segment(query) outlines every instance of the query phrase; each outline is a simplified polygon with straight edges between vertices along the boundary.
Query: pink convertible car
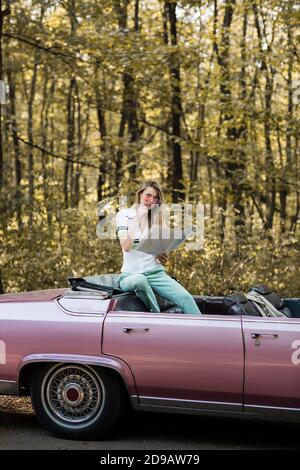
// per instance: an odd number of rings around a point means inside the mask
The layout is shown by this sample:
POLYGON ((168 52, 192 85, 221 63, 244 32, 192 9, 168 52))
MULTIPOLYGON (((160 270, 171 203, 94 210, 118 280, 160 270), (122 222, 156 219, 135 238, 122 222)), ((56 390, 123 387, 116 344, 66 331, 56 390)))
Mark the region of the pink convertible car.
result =
POLYGON ((115 426, 127 403, 137 410, 230 416, 276 417, 300 421, 300 299, 282 299, 266 286, 255 286, 252 290, 267 298, 283 316, 262 316, 256 305, 243 294, 238 293, 222 297, 194 296, 203 314, 199 315, 182 314, 177 307, 158 297, 162 313, 150 313, 134 293, 123 293, 117 289, 117 274, 70 279, 71 288, 56 289, 0 295, 0 394, 25 396, 30 394, 35 412, 41 423, 58 436, 75 439, 101 438, 115 426))

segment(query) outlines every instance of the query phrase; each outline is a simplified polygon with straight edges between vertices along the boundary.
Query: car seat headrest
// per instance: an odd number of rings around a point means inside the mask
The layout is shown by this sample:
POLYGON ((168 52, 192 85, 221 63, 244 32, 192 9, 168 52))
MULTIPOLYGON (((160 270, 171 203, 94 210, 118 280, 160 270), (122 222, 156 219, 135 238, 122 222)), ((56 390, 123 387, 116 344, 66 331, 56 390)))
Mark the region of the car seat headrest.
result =
POLYGON ((237 292, 226 296, 223 301, 223 312, 228 315, 239 315, 258 316, 259 314, 257 310, 253 304, 249 302, 246 296, 242 293, 237 292))
POLYGON ((262 284, 260 285, 254 286, 250 288, 250 292, 251 291, 255 292, 261 295, 267 295, 273 292, 271 288, 269 286, 262 284))
POLYGON ((228 309, 234 305, 239 303, 247 303, 248 301, 245 295, 242 293, 236 292, 238 293, 235 293, 225 296, 223 301, 223 305, 225 309, 228 309))

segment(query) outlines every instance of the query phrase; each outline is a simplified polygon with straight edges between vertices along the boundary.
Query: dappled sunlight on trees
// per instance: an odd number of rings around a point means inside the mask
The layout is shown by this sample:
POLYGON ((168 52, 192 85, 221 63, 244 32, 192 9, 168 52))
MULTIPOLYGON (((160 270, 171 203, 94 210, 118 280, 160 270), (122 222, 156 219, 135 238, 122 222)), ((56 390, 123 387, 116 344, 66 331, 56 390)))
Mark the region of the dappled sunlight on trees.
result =
POLYGON ((115 209, 118 195, 128 195, 131 203, 136 186, 145 178, 155 178, 162 184, 168 202, 205 203, 205 244, 200 251, 188 251, 183 247, 171 255, 166 269, 192 292, 216 295, 234 290, 245 290, 253 283, 267 283, 285 295, 300 295, 300 249, 299 107, 300 97, 299 34, 300 8, 291 0, 150 1, 142 0, 46 0, 2 1, 0 32, 0 78, 7 86, 6 102, 1 105, 0 162, 0 292, 65 286, 67 277, 120 271, 121 251, 117 239, 101 240, 96 236, 97 202, 112 199, 115 209))

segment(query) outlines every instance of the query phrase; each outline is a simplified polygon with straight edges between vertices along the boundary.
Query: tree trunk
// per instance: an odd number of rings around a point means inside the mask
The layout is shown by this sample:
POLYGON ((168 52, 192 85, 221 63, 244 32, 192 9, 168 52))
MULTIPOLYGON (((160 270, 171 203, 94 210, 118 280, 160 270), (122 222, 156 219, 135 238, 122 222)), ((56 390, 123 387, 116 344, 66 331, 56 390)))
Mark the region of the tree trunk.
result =
MULTIPOLYGON (((125 133, 125 127, 127 122, 130 147, 128 154, 128 168, 130 177, 130 181, 135 181, 137 177, 137 169, 139 168, 140 138, 141 134, 138 123, 138 99, 135 87, 133 74, 129 66, 127 66, 123 74, 123 96, 122 113, 119 128, 119 137, 123 138, 125 133)), ((127 34, 128 26, 128 12, 127 12, 129 1, 127 0, 114 0, 115 10, 118 17, 119 29, 123 34, 127 34)), ((139 1, 135 0, 134 21, 134 32, 137 33, 140 29, 139 6, 139 1)), ((117 180, 119 180, 119 171, 121 167, 123 158, 123 153, 119 150, 116 157, 117 169, 116 168, 117 180)))
POLYGON ((298 136, 296 136, 295 140, 294 161, 294 173, 295 183, 296 205, 295 212, 291 217, 291 224, 290 229, 293 234, 295 234, 297 229, 297 224, 299 223, 300 205, 300 193, 299 182, 300 178, 299 163, 299 157, 300 149, 298 136))
POLYGON ((35 97, 38 65, 38 52, 36 49, 32 77, 30 86, 30 90, 28 100, 28 126, 27 124, 28 146, 29 150, 28 157, 28 167, 29 189, 29 224, 31 228, 33 224, 34 200, 34 182, 35 178, 34 171, 34 165, 33 146, 34 142, 33 137, 33 109, 35 97))
MULTIPOLYGON (((41 113, 41 124, 40 126, 41 130, 42 148, 44 149, 48 148, 49 120, 49 115, 50 111, 55 90, 55 85, 56 83, 54 79, 51 80, 49 87, 48 86, 48 80, 49 82, 48 73, 46 69, 45 76, 43 95, 43 103, 41 113)), ((41 153, 42 169, 43 187, 44 203, 47 211, 47 215, 48 227, 51 232, 52 229, 51 206, 49 196, 48 186, 49 176, 49 167, 48 169, 49 162, 49 158, 46 152, 42 150, 41 153)))
MULTIPOLYGON (((99 171, 97 187, 97 192, 98 202, 102 201, 104 196, 103 187, 104 187, 107 170, 106 168, 107 158, 107 128, 104 110, 103 109, 103 104, 100 92, 99 87, 100 80, 97 80, 95 89, 98 127, 101 141, 99 151, 99 171)), ((96 77, 98 77, 98 66, 96 69, 96 77)))
POLYGON ((67 159, 65 164, 64 175, 64 205, 67 209, 71 203, 71 175, 72 173, 71 168, 73 164, 72 162, 74 158, 74 137, 75 131, 74 127, 75 123, 74 96, 74 92, 76 79, 73 76, 70 81, 67 102, 67 159))
MULTIPOLYGON (((74 195, 74 191, 76 178, 78 178, 78 167, 75 169, 76 173, 74 177, 74 159, 75 151, 77 148, 76 157, 78 159, 78 150, 75 139, 76 125, 75 118, 76 120, 76 105, 78 102, 78 86, 76 78, 73 73, 70 81, 67 102, 67 160, 65 164, 64 175, 64 202, 65 208, 76 205, 76 200, 77 196, 74 195)), ((76 46, 77 42, 77 37, 76 35, 79 24, 76 15, 76 0, 67 0, 66 7, 70 23, 72 41, 76 46)))
MULTIPOLYGON (((225 160, 223 164, 225 172, 225 179, 230 185, 229 189, 225 183, 224 188, 225 193, 222 199, 221 208, 223 215, 227 206, 226 199, 230 195, 233 204, 236 235, 239 236, 243 233, 245 221, 245 211, 243 197, 243 186, 245 167, 245 155, 241 149, 240 139, 244 142, 246 126, 244 121, 240 127, 234 126, 234 118, 235 118, 232 100, 231 81, 231 77, 229 63, 230 32, 236 1, 226 0, 225 9, 222 27, 221 44, 221 51, 216 43, 215 48, 220 69, 221 116, 220 117, 220 126, 225 125, 227 138, 225 152, 225 160)), ((243 37, 241 45, 242 57, 242 66, 240 76, 241 94, 241 98, 245 100, 245 65, 244 61, 246 30, 247 28, 247 16, 244 14, 243 31, 243 37)))
MULTIPOLYGON (((173 167, 172 148, 170 134, 169 132, 166 133, 165 145, 167 157, 168 158, 167 163, 167 170, 166 183, 167 187, 172 188, 173 182, 173 167)), ((162 17, 163 27, 163 44, 167 47, 169 43, 168 24, 168 9, 166 1, 163 5, 162 17)), ((167 124, 168 131, 169 131, 170 124, 167 124)), ((169 119, 170 123, 172 121, 169 119)))
POLYGON ((273 220, 275 211, 276 189, 275 167, 271 139, 271 127, 272 105, 273 79, 266 73, 265 100, 265 116, 264 131, 265 137, 266 159, 266 185, 267 191, 271 194, 268 195, 267 228, 270 229, 273 227, 273 220))
MULTIPOLYGON (((74 141, 76 152, 75 161, 80 159, 82 147, 81 109, 78 84, 75 80, 75 84, 74 109, 74 128, 76 131, 76 136, 74 136, 74 141)), ((78 162, 73 166, 75 166, 75 175, 72 171, 71 180, 71 207, 78 207, 80 199, 80 186, 81 166, 78 162)))
POLYGON ((127 98, 126 99, 126 111, 128 127, 129 137, 130 135, 129 141, 131 145, 131 149, 129 153, 130 161, 129 172, 131 181, 135 180, 137 173, 138 164, 139 158, 139 152, 138 143, 140 139, 140 133, 138 124, 137 111, 137 100, 136 93, 134 87, 134 79, 131 73, 125 72, 123 78, 124 87, 126 91, 127 98))
MULTIPOLYGON (((289 181, 292 181, 293 175, 293 169, 294 163, 292 160, 292 146, 293 128, 294 114, 293 91, 293 65, 294 55, 292 49, 292 33, 290 24, 288 20, 287 24, 288 44, 288 78, 287 82, 288 96, 287 117, 286 132, 286 166, 282 165, 281 174, 280 189, 279 193, 280 197, 280 206, 281 228, 282 232, 286 232, 287 206, 287 199, 289 192, 289 181)), ((292 7, 291 2, 289 2, 288 11, 290 12, 292 7)))
POLYGON ((116 152, 115 166, 115 170, 116 188, 119 188, 120 186, 123 174, 122 168, 123 166, 123 152, 122 143, 125 135, 127 116, 126 117, 125 100, 124 96, 123 99, 123 103, 121 112, 121 116, 119 125, 119 129, 118 133, 119 143, 118 148, 116 152))
POLYGON ((177 2, 173 2, 165 1, 168 16, 170 32, 171 45, 173 49, 169 55, 171 92, 171 119, 172 135, 171 140, 173 160, 172 189, 172 194, 173 202, 176 203, 180 201, 184 201, 185 195, 183 179, 182 154, 181 141, 181 116, 182 112, 181 93, 180 59, 177 49, 177 19, 176 12, 177 2))
POLYGON ((22 172, 22 168, 20 156, 20 146, 18 136, 18 128, 16 112, 16 106, 15 83, 14 78, 11 70, 9 65, 7 71, 7 75, 9 88, 10 110, 11 127, 13 144, 14 154, 15 180, 15 202, 18 228, 20 232, 23 226, 22 219, 22 193, 21 188, 22 172))
MULTIPOLYGON (((272 67, 270 72, 267 63, 266 53, 263 49, 262 44, 262 34, 260 26, 258 12, 256 2, 257 1, 253 0, 252 7, 254 13, 255 25, 259 42, 261 58, 261 68, 264 72, 265 76, 265 88, 264 92, 265 104, 264 129, 265 148, 266 178, 266 192, 267 212, 265 228, 270 230, 273 226, 273 222, 275 210, 276 192, 276 184, 275 169, 272 145, 271 136, 272 99, 273 89, 273 82, 272 67)), ((267 52, 271 52, 269 46, 267 52)))
MULTIPOLYGON (((6 0, 6 7, 4 10, 3 5, 3 0, 0 0, 0 80, 2 83, 3 77, 3 67, 2 44, 3 24, 5 16, 9 15, 10 13, 10 1, 6 0)), ((2 114, 1 103, 0 105, 0 190, 2 189, 3 183, 3 173, 4 169, 3 152, 2 129, 2 114)))
POLYGON ((0 270, 0 294, 4 294, 5 292, 2 279, 2 273, 0 270))

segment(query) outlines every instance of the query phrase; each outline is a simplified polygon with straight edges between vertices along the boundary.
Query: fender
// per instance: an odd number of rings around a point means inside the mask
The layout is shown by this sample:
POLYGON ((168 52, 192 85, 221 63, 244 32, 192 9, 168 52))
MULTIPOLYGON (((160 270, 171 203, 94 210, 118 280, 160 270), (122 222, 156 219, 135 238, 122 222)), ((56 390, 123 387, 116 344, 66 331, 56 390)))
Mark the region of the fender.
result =
POLYGON ((17 385, 16 390, 19 395, 21 385, 20 378, 25 368, 31 364, 35 364, 51 362, 60 363, 72 363, 109 368, 115 370, 121 377, 127 389, 129 396, 136 395, 137 393, 135 382, 132 372, 128 365, 122 359, 110 356, 98 356, 100 357, 78 355, 66 354, 33 354, 25 356, 19 364, 17 378, 17 385))

